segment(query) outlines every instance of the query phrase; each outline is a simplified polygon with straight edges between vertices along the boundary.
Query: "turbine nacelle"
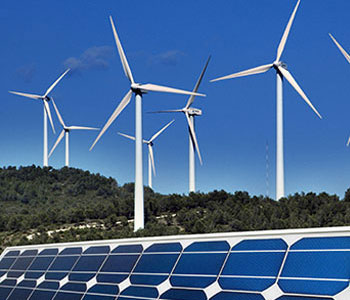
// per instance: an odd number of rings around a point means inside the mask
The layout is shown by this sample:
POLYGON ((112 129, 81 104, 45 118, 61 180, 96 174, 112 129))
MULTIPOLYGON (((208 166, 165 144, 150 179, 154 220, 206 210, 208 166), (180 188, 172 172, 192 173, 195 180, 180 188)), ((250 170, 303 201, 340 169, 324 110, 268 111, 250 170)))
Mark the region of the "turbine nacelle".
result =
POLYGON ((142 84, 138 83, 132 83, 130 88, 131 88, 132 91, 136 94, 147 94, 147 91, 143 89, 142 88, 142 84))
POLYGON ((277 71, 279 67, 281 67, 287 70, 287 64, 281 61, 277 61, 273 62, 273 69, 274 67, 277 71))
POLYGON ((187 112, 190 116, 201 116, 202 114, 202 110, 200 109, 195 108, 191 107, 188 108, 183 110, 184 114, 185 113, 187 112))

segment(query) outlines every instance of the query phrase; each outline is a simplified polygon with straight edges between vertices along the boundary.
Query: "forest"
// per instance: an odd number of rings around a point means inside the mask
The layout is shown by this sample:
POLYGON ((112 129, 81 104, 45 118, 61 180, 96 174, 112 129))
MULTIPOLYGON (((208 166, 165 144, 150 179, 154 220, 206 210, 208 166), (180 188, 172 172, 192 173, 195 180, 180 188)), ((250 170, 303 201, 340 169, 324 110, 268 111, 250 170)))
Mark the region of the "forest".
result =
POLYGON ((208 193, 175 194, 163 195, 145 187, 145 229, 133 232, 133 182, 121 185, 114 179, 78 169, 65 167, 59 170, 49 167, 42 168, 34 165, 26 167, 12 167, 0 168, 0 253, 8 246, 29 244, 50 243, 147 236, 204 233, 276 229, 322 227, 350 225, 350 188, 346 191, 343 199, 326 193, 296 193, 278 201, 262 196, 250 196, 246 191, 227 192, 219 189, 208 193))

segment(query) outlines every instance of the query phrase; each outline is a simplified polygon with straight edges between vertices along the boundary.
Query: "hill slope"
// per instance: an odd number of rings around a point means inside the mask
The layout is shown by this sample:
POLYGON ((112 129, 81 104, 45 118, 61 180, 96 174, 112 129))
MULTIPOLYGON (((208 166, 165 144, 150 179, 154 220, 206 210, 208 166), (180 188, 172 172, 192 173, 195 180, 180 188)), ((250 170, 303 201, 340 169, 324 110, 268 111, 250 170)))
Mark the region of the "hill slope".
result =
POLYGON ((295 194, 277 202, 262 196, 250 196, 245 192, 228 193, 224 191, 215 191, 208 193, 193 193, 188 196, 179 194, 163 195, 156 193, 145 187, 145 202, 146 226, 144 230, 133 233, 133 184, 118 185, 115 179, 72 168, 53 169, 31 166, 18 168, 12 167, 0 169, 0 251, 10 245, 74 241, 131 237, 138 236, 233 231, 310 227, 350 225, 350 188, 345 194, 344 199, 340 200, 337 195, 319 194, 295 194))

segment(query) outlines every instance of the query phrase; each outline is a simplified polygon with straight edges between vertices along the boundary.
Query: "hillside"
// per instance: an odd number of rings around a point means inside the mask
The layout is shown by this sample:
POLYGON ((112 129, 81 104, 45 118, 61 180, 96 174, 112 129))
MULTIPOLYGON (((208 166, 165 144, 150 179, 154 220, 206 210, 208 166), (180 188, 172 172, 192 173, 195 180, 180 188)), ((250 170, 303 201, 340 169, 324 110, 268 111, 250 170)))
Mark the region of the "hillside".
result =
POLYGON ((120 238, 140 236, 233 231, 334 226, 350 225, 350 188, 345 194, 344 199, 324 193, 295 194, 277 202, 262 196, 251 196, 246 192, 228 193, 224 191, 215 191, 208 193, 193 193, 187 196, 177 194, 161 195, 145 187, 145 203, 146 225, 144 230, 133 233, 133 183, 119 186, 116 180, 78 169, 70 168, 55 169, 30 166, 17 168, 11 167, 0 169, 0 252, 7 246, 14 245, 120 238))

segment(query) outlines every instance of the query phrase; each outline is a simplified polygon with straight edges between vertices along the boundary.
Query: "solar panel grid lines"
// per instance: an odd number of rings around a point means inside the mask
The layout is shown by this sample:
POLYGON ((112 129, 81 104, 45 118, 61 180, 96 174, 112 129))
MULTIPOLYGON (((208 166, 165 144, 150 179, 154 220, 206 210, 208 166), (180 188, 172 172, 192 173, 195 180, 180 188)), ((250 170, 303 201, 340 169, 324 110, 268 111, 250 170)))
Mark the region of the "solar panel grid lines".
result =
MULTIPOLYGON (((48 279, 48 274, 51 274, 49 270, 54 270, 58 273, 61 273, 59 269, 57 271, 57 267, 55 267, 55 263, 56 265, 58 260, 63 260, 63 259, 67 260, 67 257, 71 257, 76 258, 71 266, 67 266, 67 268, 69 268, 68 272, 62 272, 63 278, 57 281, 59 282, 52 280, 53 281, 47 280, 45 280, 42 284, 46 283, 44 282, 50 283, 50 282, 54 283, 58 283, 59 286, 56 291, 53 295, 53 298, 57 295, 63 286, 69 282, 68 277, 69 272, 77 262, 79 258, 78 254, 76 253, 80 253, 79 248, 75 247, 77 248, 69 248, 61 249, 63 250, 57 252, 55 257, 52 262, 50 266, 45 273, 45 279, 48 279), (73 249, 78 249, 78 251, 74 251, 76 250, 70 251, 73 249), (76 254, 74 255, 68 256, 68 254, 76 254)), ((33 291, 32 295, 33 294, 37 291, 33 291)))
MULTIPOLYGON (((83 266, 90 261, 102 255, 95 242, 70 244, 54 255, 55 259, 59 257, 79 256, 70 266, 67 274, 62 270, 53 270, 54 258, 50 262, 50 266, 46 267, 45 274, 55 271, 64 275, 64 283, 60 288, 54 285, 62 279, 45 279, 45 285, 36 278, 32 280, 26 276, 22 281, 18 280, 23 274, 13 274, 8 278, 11 268, 20 257, 28 257, 23 250, 40 250, 30 262, 24 258, 25 266, 17 269, 27 269, 26 275, 35 264, 36 258, 52 256, 45 247, 52 248, 52 245, 48 246, 15 247, 5 250, 0 259, 0 272, 3 272, 4 259, 14 259, 7 263, 6 276, 0 283, 0 299, 53 299, 58 300, 63 299, 104 300, 129 300, 134 299, 171 300, 186 299, 211 300, 317 300, 322 299, 349 300, 350 260, 349 256, 350 232, 343 229, 333 228, 326 230, 300 231, 299 237, 294 244, 286 244, 286 231, 271 235, 259 234, 242 234, 234 245, 228 242, 230 235, 225 239, 221 234, 207 235, 191 239, 186 235, 186 247, 179 247, 179 243, 168 237, 152 238, 153 244, 147 241, 148 247, 143 247, 142 251, 132 251, 138 244, 145 245, 140 239, 125 241, 120 246, 119 241, 113 241, 104 257, 94 269, 93 277, 84 278, 91 271, 83 266), (129 272, 116 272, 119 267, 108 272, 102 272, 109 256, 122 257, 125 253, 139 255, 129 272), (170 255, 178 255, 171 263, 155 268, 144 264, 151 257, 151 264, 161 264, 159 257, 170 255), (124 274, 124 281, 99 282, 98 277, 102 274, 119 275, 124 274), (273 260, 275 265, 272 269, 264 266, 265 260, 261 259, 265 255, 273 260), (306 259, 310 266, 311 271, 305 270, 305 255, 311 255, 315 260, 306 259), (116 296, 116 288, 127 282, 125 292, 119 292, 116 296), (141 276, 140 282, 125 280, 135 275, 141 276), (171 277, 184 278, 184 282, 171 282, 171 277), (223 286, 219 286, 219 280, 233 280, 223 286), (73 247, 80 248, 79 253, 69 253, 73 247), (325 264, 327 268, 313 268, 318 264, 325 264), (337 265, 333 270, 326 263, 337 265), (128 248, 128 251, 119 251, 120 247, 128 248), (31 297, 35 292, 42 297, 31 297), (334 233, 341 232, 341 236, 335 237, 334 233), (167 271, 159 272, 165 266, 167 271), (263 288, 258 286, 265 281, 263 288), (137 268, 143 262, 143 268, 137 268), (236 258, 229 261, 230 256, 236 258), (211 281, 203 284, 206 279, 211 281), (344 265, 343 270, 338 267, 344 265), (306 271, 311 273, 305 276, 306 271), (89 288, 87 282, 91 281, 89 288), (156 278, 159 274, 162 278, 156 278), (224 252, 222 246, 226 247, 224 252)), ((109 245, 98 243, 100 249, 109 245)), ((233 233, 235 240, 238 234, 233 233)), ((57 249, 60 245, 54 245, 57 249)), ((295 231, 291 234, 296 235, 295 231)))
POLYGON ((131 269, 127 277, 124 281, 119 284, 118 283, 119 291, 117 295, 116 299, 118 299, 122 291, 124 291, 127 287, 131 286, 130 277, 139 261, 140 261, 141 257, 144 253, 145 249, 143 246, 142 249, 141 253, 137 254, 139 255, 136 262, 135 263, 131 269))
MULTIPOLYGON (((97 272, 96 273, 90 280, 86 282, 86 290, 84 294, 83 293, 83 297, 86 295, 87 291, 97 284, 96 276, 101 270, 103 266, 110 254, 112 250, 108 245, 108 251, 105 252, 109 255, 106 255, 103 261, 100 265, 97 272)), ((88 249, 92 249, 104 248, 107 246, 94 246, 96 247, 87 248, 85 251, 84 249, 84 253, 88 251, 88 249)))

